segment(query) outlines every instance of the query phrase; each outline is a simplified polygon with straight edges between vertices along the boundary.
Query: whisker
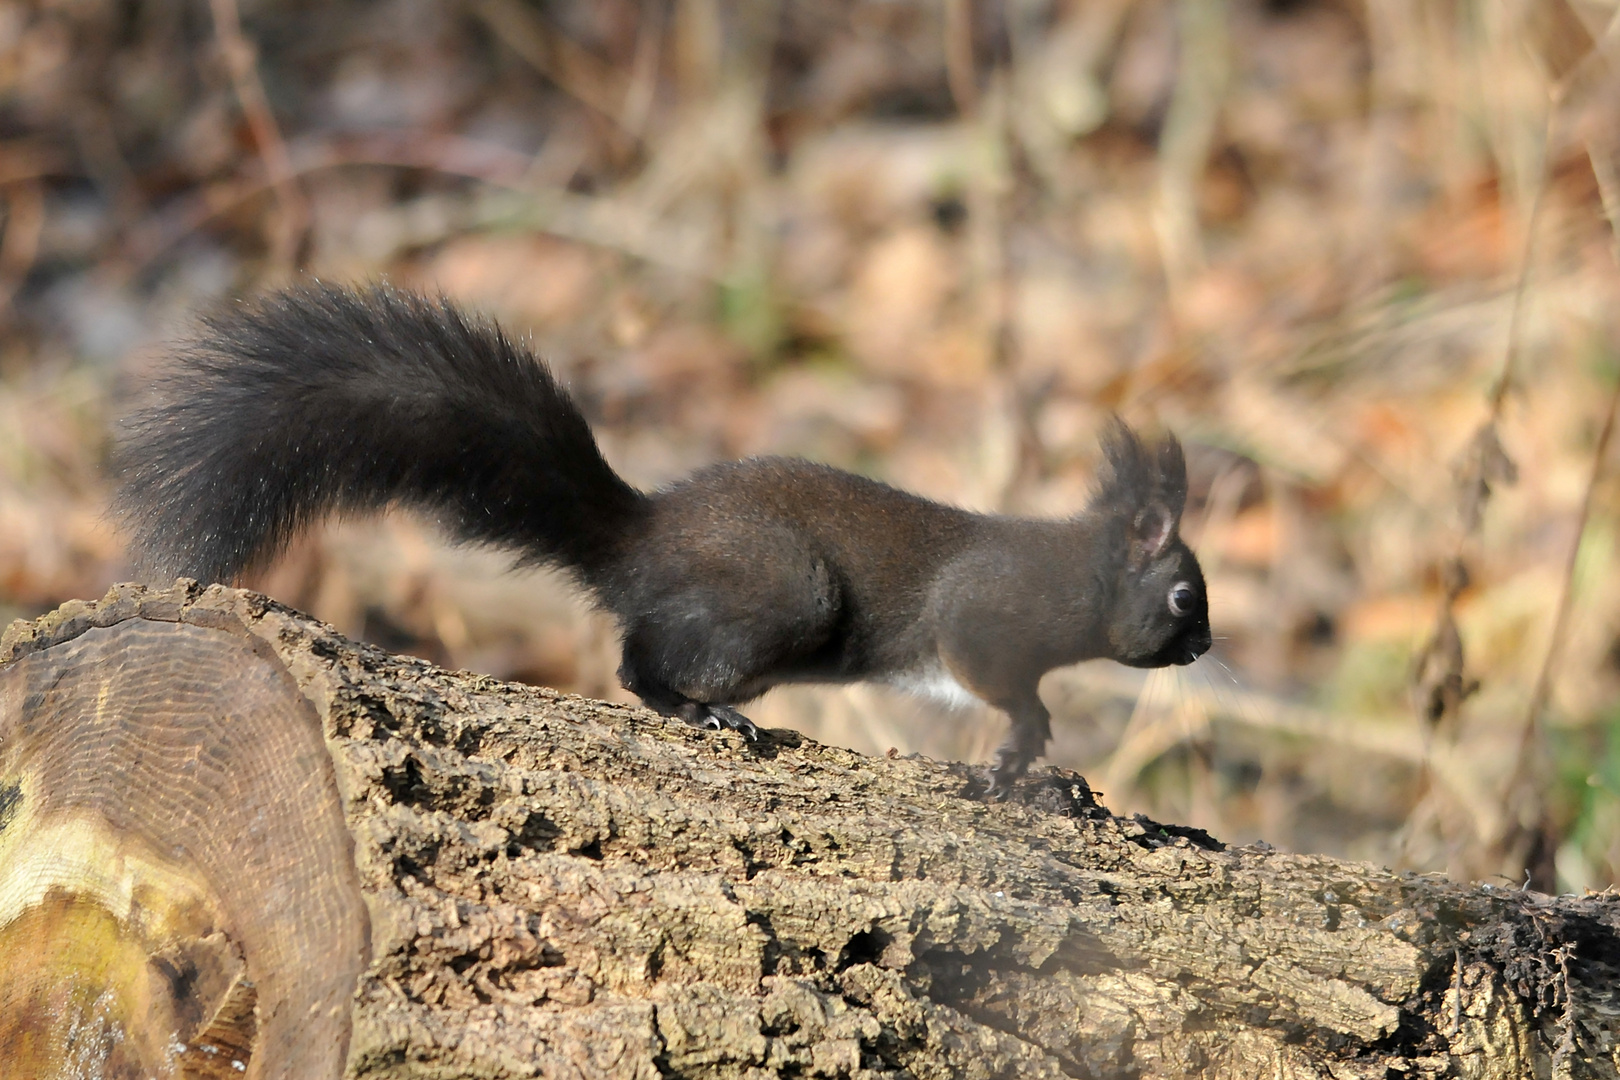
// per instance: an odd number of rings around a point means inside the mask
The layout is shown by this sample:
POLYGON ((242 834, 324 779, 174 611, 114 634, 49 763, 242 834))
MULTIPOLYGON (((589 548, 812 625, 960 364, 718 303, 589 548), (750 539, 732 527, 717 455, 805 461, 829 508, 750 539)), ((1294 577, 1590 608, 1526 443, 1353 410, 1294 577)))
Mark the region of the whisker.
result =
MULTIPOLYGON (((1219 657, 1211 654, 1210 658, 1215 666, 1225 677, 1227 686, 1224 694, 1219 694, 1224 703, 1228 703, 1230 715, 1252 727, 1260 728, 1265 726, 1254 696, 1245 686, 1243 682, 1229 664, 1219 657)), ((1211 686, 1215 685, 1212 677, 1211 686)))
MULTIPOLYGON (((1229 715, 1237 715, 1239 706, 1234 696, 1216 679, 1213 671, 1206 667, 1202 673, 1205 684, 1219 712, 1229 715)), ((1214 662, 1221 667, 1228 680, 1234 680, 1231 673, 1218 659, 1214 662)))

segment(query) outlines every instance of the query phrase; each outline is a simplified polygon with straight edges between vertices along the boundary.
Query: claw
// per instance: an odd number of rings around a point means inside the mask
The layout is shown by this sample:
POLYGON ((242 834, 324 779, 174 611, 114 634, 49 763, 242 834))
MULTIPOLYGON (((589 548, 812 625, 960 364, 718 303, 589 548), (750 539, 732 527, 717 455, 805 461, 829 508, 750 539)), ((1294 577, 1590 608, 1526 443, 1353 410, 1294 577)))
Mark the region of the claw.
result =
POLYGON ((759 729, 747 717, 728 706, 719 705, 708 706, 711 715, 730 728, 739 732, 747 739, 752 742, 757 742, 760 737, 759 729))
POLYGON ((691 726, 714 731, 729 729, 737 731, 751 742, 757 742, 760 737, 759 729, 745 716, 728 706, 692 702, 682 706, 678 714, 691 726))
POLYGON ((1005 802, 1009 797, 1013 787, 1013 778, 1006 777, 993 768, 988 770, 989 781, 985 796, 987 802, 1005 802))
POLYGON ((1009 799, 1018 780, 1024 776, 1027 771, 1027 762, 1015 759, 1003 760, 986 769, 989 783, 985 795, 986 800, 992 802, 1003 802, 1009 799))

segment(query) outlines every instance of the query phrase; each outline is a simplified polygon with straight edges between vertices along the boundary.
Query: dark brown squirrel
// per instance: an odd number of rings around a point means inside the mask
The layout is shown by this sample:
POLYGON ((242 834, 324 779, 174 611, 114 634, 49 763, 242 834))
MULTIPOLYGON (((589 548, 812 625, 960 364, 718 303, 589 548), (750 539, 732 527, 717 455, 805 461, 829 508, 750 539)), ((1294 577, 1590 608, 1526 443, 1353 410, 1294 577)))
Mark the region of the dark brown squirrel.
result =
POLYGON ((1173 436, 1149 446, 1116 419, 1103 436, 1106 465, 1090 505, 1068 520, 1045 520, 971 513, 801 458, 767 457, 715 464, 657 492, 640 492, 611 470, 578 408, 540 360, 492 324, 471 318, 450 304, 380 287, 357 290, 318 284, 277 293, 210 320, 157 387, 154 403, 131 416, 117 458, 120 510, 133 531, 137 561, 149 577, 227 581, 276 555, 298 530, 326 514, 403 504, 428 512, 457 539, 512 548, 523 563, 566 569, 621 624, 623 684, 653 709, 696 725, 758 733, 735 707, 782 683, 876 680, 951 699, 977 698, 1007 712, 1012 728, 992 770, 992 789, 1003 792, 1047 746, 1051 730, 1036 685, 1050 669, 1100 657, 1143 668, 1191 663, 1212 644, 1200 564, 1177 533, 1187 489, 1183 453, 1173 436))

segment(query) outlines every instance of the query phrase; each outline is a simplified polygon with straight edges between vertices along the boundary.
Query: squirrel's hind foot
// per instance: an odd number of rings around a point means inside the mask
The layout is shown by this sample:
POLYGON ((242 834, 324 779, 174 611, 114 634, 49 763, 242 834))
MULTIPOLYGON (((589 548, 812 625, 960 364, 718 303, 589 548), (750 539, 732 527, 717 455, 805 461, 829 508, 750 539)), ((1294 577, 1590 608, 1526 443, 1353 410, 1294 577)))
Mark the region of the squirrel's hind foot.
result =
POLYGON ((624 684, 641 698, 644 705, 665 716, 679 719, 693 727, 717 731, 728 729, 738 731, 750 742, 758 742, 761 736, 760 730, 747 717, 728 705, 698 701, 669 688, 661 682, 639 677, 637 671, 627 663, 619 673, 624 684))
POLYGON ((751 720, 736 710, 726 705, 695 702, 685 702, 676 710, 681 719, 692 726, 717 731, 729 728, 740 733, 752 743, 760 740, 760 731, 751 720))

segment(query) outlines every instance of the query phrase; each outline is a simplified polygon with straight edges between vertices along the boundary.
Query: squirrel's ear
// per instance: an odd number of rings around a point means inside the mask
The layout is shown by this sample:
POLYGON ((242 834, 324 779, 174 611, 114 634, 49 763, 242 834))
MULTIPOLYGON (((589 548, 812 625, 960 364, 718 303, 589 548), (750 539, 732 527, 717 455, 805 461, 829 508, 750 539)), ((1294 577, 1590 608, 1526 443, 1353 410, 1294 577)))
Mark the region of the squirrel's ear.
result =
POLYGON ((1179 512, 1155 497, 1138 510, 1131 522, 1130 549, 1130 561, 1134 569, 1141 569, 1164 553, 1175 535, 1179 519, 1179 512))
POLYGON ((1172 435, 1166 434, 1159 442, 1156 453, 1154 486, 1157 495, 1165 501, 1174 518, 1179 519, 1184 508, 1187 492, 1187 482, 1185 458, 1180 442, 1172 435))
POLYGON ((1105 462, 1090 509, 1128 515, 1133 545, 1144 543, 1147 551, 1161 552, 1174 534, 1185 504, 1187 490, 1186 467, 1182 448, 1176 437, 1166 434, 1150 447, 1116 416, 1111 418, 1101 436, 1105 462))
POLYGON ((1164 553, 1176 535, 1185 504, 1187 489, 1185 458, 1179 441, 1172 435, 1167 434, 1160 439, 1154 453, 1152 493, 1137 512, 1132 522, 1131 559, 1135 567, 1142 568, 1164 553))

